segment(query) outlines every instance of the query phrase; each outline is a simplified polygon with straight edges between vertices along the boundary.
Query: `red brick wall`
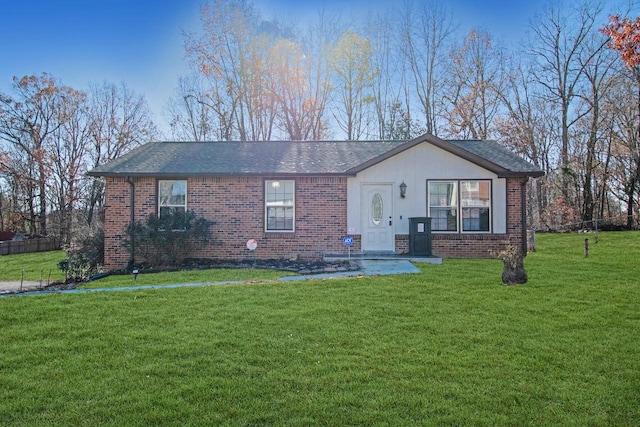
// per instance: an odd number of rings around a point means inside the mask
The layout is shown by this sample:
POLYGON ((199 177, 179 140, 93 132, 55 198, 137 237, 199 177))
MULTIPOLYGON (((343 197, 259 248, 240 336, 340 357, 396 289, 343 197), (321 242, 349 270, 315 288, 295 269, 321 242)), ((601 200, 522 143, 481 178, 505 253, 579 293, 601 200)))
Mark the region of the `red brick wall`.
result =
MULTIPOLYGON (((107 177, 105 185, 105 269, 109 270, 126 267, 130 258, 129 247, 125 245, 125 231, 130 222, 130 208, 131 204, 130 195, 131 186, 125 178, 115 177, 107 177)), ((135 204, 136 208, 135 219, 137 221, 156 211, 156 204, 157 192, 155 180, 146 178, 131 178, 135 191, 135 204)))
POLYGON ((526 182, 527 178, 509 178, 506 180, 507 204, 507 234, 455 234, 433 233, 432 251, 435 256, 446 258, 486 258, 495 257, 495 253, 500 250, 508 243, 519 246, 522 244, 522 219, 521 192, 523 188, 520 183, 526 182))
MULTIPOLYGON (((229 177, 200 177, 187 179, 187 208, 215 223, 210 229, 213 242, 205 248, 192 255, 196 257, 238 260, 251 258, 252 254, 246 248, 247 239, 257 239, 258 245, 255 254, 258 259, 289 258, 320 259, 325 252, 343 252, 342 238, 347 228, 346 177, 304 177, 295 179, 295 233, 268 233, 264 231, 264 179, 256 177, 237 178, 229 177)), ((129 248, 123 245, 124 232, 130 221, 130 186, 123 178, 107 178, 106 184, 105 243, 105 266, 107 270, 126 267, 129 257, 129 248)), ((157 210, 157 180, 153 178, 134 178, 135 192, 136 222, 157 210)))
MULTIPOLYGON (((187 208, 215 223, 211 228, 211 236, 214 242, 194 255, 198 257, 237 260, 251 258, 252 254, 246 248, 246 240, 257 239, 256 257, 260 259, 287 258, 318 259, 325 253, 347 253, 341 241, 347 229, 346 177, 310 177, 296 178, 296 190, 295 233, 265 233, 264 228, 264 178, 201 177, 188 179, 187 190, 187 208)), ((521 183, 527 178, 508 178, 507 183, 507 234, 433 234, 433 255, 445 258, 486 258, 509 242, 521 246, 521 183)), ((130 185, 122 178, 106 178, 105 247, 105 266, 107 270, 126 267, 129 257, 129 248, 123 245, 124 232, 130 221, 130 185)), ((136 222, 157 210, 157 180, 153 178, 134 178, 135 192, 136 222)), ((396 253, 408 253, 408 235, 396 235, 396 253)), ((360 235, 355 235, 352 252, 360 252, 360 235)))

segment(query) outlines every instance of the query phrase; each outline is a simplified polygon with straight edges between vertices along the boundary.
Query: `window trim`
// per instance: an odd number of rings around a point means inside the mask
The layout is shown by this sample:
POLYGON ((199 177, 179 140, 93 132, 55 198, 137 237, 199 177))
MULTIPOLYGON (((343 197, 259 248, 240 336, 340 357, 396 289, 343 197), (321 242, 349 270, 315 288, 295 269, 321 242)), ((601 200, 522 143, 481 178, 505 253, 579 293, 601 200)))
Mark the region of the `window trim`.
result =
POLYGON ((427 196, 426 200, 427 210, 427 216, 431 218, 431 208, 430 199, 431 195, 430 186, 431 183, 452 183, 456 184, 456 198, 457 208, 456 214, 457 216, 456 221, 457 231, 437 230, 432 230, 433 233, 449 234, 493 234, 493 212, 494 208, 493 191, 493 180, 484 178, 485 179, 427 179, 427 196), (462 201, 461 190, 463 182, 473 182, 478 183, 483 182, 487 182, 489 186, 489 206, 462 206, 462 201), (489 211, 488 230, 484 231, 475 230, 471 231, 465 231, 463 228, 463 210, 469 208, 488 208, 489 211))
POLYGON ((486 234, 492 232, 492 212, 493 208, 492 206, 493 202, 492 195, 492 184, 491 180, 477 180, 465 179, 463 180, 459 180, 459 193, 460 201, 459 205, 460 209, 460 227, 461 233, 465 233, 467 234, 472 233, 476 234, 481 233, 486 234), (488 183, 488 195, 489 205, 487 206, 478 205, 468 206, 463 206, 462 199, 462 183, 466 182, 476 184, 477 191, 480 192, 480 183, 488 183), (465 209, 488 209, 488 230, 471 230, 465 231, 463 226, 464 222, 463 211, 465 209))
POLYGON ((289 179, 265 179, 264 184, 264 233, 295 233, 296 227, 296 181, 289 179), (268 206, 268 190, 270 185, 276 182, 283 183, 291 183, 293 186, 293 198, 291 206, 282 206, 285 208, 290 208, 292 211, 292 222, 291 229, 269 229, 268 218, 268 210, 270 206, 268 206))
POLYGON ((455 198, 456 204, 449 206, 433 206, 434 208, 447 209, 456 209, 456 230, 434 230, 432 222, 432 232, 451 234, 458 234, 460 230, 460 220, 459 215, 460 211, 459 202, 459 182, 456 180, 427 180, 427 216, 432 217, 431 211, 432 207, 430 202, 431 194, 430 185, 431 183, 450 184, 454 184, 455 188, 455 198))

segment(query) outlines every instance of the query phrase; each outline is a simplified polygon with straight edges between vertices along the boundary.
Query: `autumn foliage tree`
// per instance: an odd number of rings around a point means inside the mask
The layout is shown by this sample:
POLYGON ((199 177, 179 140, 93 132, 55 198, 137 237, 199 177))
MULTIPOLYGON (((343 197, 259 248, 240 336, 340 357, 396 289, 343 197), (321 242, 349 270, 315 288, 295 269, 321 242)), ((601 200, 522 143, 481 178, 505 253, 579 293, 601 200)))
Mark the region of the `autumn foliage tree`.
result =
POLYGON ((638 121, 637 132, 633 132, 628 145, 630 149, 634 165, 625 187, 625 192, 628 198, 627 203, 627 224, 630 228, 633 224, 633 212, 637 205, 635 198, 635 194, 639 191, 640 181, 640 16, 634 19, 622 18, 618 15, 610 16, 609 23, 602 28, 600 31, 609 37, 609 47, 615 50, 619 53, 621 58, 630 69, 637 86, 638 102, 638 121))
POLYGON ((86 92, 64 85, 52 75, 45 73, 39 76, 14 77, 11 94, 0 93, 0 228, 23 233, 57 237, 63 245, 70 245, 81 223, 91 223, 95 212, 101 210, 104 190, 102 182, 85 177, 87 170, 114 158, 157 135, 146 101, 123 84, 117 85, 105 83, 86 92))
POLYGON ((5 164, 5 169, 15 185, 14 189, 21 195, 21 202, 26 209, 23 211, 31 233, 47 234, 47 224, 48 200, 47 181, 52 167, 49 155, 55 134, 65 121, 65 111, 63 107, 68 99, 78 95, 73 89, 61 85, 51 76, 45 73, 40 76, 25 76, 21 78, 14 78, 13 85, 15 96, 0 96, 0 139, 8 144, 7 150, 10 154, 10 161, 5 164))
POLYGON ((627 18, 620 18, 618 15, 610 16, 610 22, 600 30, 610 38, 609 46, 613 49, 619 52, 622 59, 628 66, 633 68, 638 72, 640 65, 640 16, 634 20, 627 18))

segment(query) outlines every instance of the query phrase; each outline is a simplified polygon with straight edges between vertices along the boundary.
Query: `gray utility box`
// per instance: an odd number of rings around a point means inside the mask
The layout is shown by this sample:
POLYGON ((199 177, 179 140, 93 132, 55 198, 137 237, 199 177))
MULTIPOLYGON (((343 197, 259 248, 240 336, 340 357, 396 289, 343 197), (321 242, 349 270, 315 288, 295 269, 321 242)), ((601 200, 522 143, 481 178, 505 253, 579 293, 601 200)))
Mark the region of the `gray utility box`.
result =
POLYGON ((413 256, 432 256, 431 218, 427 217, 413 217, 408 219, 410 224, 409 238, 409 254, 413 256))

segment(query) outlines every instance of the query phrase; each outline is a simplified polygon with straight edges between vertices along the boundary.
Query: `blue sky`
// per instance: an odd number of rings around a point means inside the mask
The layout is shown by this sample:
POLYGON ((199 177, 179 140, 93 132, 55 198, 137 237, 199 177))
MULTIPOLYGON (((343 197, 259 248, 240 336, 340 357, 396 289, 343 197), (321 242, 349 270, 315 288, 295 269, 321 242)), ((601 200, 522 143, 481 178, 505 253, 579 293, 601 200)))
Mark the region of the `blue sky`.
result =
MULTIPOLYGON (((184 55, 182 31, 196 31, 200 29, 199 12, 203 0, 0 0, 0 92, 9 93, 13 76, 36 75, 47 72, 75 89, 86 89, 89 83, 107 81, 115 83, 123 81, 134 90, 145 95, 159 123, 163 121, 161 114, 168 98, 172 94, 179 76, 187 74, 189 70, 184 55)), ((496 39, 511 42, 523 39, 529 20, 542 10, 544 2, 536 0, 448 0, 463 31, 480 26, 491 32, 496 39)), ((383 10, 402 4, 402 0, 354 0, 350 1, 328 0, 309 1, 301 0, 254 0, 264 18, 276 16, 302 16, 313 13, 323 7, 330 11, 339 11, 344 17, 372 10, 383 10)))

